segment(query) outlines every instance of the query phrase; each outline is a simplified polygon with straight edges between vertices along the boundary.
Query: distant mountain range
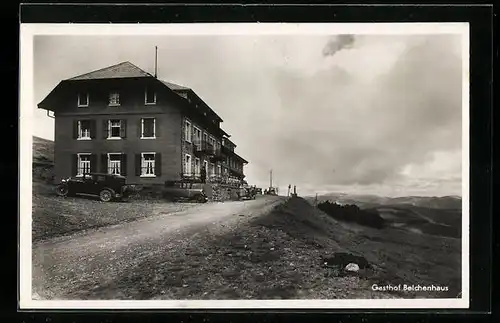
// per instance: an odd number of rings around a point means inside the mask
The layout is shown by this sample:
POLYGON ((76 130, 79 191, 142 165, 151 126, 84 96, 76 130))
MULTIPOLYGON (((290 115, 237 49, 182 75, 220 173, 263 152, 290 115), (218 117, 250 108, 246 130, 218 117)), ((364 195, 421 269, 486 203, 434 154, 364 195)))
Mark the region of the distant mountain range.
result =
MULTIPOLYGON (((459 196, 443 196, 439 197, 419 196, 391 197, 384 197, 373 195, 354 195, 342 193, 330 193, 317 196, 319 202, 328 200, 332 202, 336 202, 340 204, 354 204, 361 208, 370 208, 384 205, 405 206, 405 205, 410 206, 424 207, 438 209, 462 209, 462 198, 459 196)), ((314 199, 314 197, 307 197, 308 200, 314 199)))

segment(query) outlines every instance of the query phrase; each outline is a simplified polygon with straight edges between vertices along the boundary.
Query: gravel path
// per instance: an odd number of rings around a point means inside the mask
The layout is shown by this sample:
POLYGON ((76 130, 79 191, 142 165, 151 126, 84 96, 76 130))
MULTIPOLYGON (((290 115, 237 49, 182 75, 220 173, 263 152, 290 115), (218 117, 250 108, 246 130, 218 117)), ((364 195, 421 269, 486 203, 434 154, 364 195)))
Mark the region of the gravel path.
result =
POLYGON ((91 294, 91 290, 101 288, 101 286, 112 285, 114 280, 124 272, 132 270, 139 264, 143 264, 149 258, 158 258, 169 253, 191 239, 198 238, 208 229, 212 232, 223 234, 239 223, 250 220, 268 212, 275 206, 283 202, 285 198, 270 196, 264 196, 255 200, 197 205, 183 211, 161 214, 127 223, 105 227, 89 232, 82 232, 33 244, 33 271, 32 275, 33 293, 40 299, 80 299, 91 294))

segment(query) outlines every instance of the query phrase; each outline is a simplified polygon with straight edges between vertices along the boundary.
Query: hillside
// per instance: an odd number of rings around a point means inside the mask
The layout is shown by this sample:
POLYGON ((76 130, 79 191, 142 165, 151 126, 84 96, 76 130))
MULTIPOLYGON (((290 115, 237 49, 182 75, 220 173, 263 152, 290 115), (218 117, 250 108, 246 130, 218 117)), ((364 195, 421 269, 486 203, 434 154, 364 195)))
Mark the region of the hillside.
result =
MULTIPOLYGON (((354 204, 361 208, 371 208, 383 205, 393 205, 423 207, 437 209, 456 209, 458 210, 462 208, 462 199, 458 196, 444 196, 438 197, 416 196, 394 197, 387 197, 372 195, 356 195, 337 193, 329 193, 329 194, 318 195, 318 201, 320 202, 329 200, 333 202, 344 204, 354 204)), ((315 197, 307 197, 308 200, 312 201, 315 197)))
MULTIPOLYGON (((380 230, 340 221, 334 219, 314 207, 304 199, 299 198, 292 200, 279 211, 259 222, 269 228, 280 229, 293 237, 304 241, 322 251, 325 255, 340 251, 364 257, 375 268, 373 272, 364 273, 362 279, 379 284, 432 284, 444 286, 449 286, 450 291, 446 297, 456 297, 460 290, 461 262, 460 239, 454 239, 442 236, 425 234, 420 232, 410 232, 388 227, 380 230)), ((398 296, 411 297, 442 297, 446 295, 441 295, 421 293, 412 295, 404 294, 398 296)))
POLYGON ((406 205, 386 205, 372 208, 367 210, 375 211, 384 219, 389 226, 403 230, 425 233, 431 235, 455 238, 461 238, 462 224, 462 217, 461 210, 453 209, 438 209, 414 206, 405 204, 406 205))
POLYGON ((33 137, 33 160, 36 162, 53 162, 54 158, 54 143, 53 141, 38 137, 34 136, 33 137))
MULTIPOLYGON (((32 150, 33 152, 33 167, 32 171, 33 177, 33 184, 36 186, 42 186, 48 183, 52 183, 54 176, 53 170, 54 156, 54 142, 50 140, 44 139, 39 137, 33 136, 32 150)), ((45 187, 38 187, 41 189, 48 189, 45 187)))
MULTIPOLYGON (((431 235, 455 238, 461 238, 462 224, 461 198, 457 197, 417 197, 413 196, 396 198, 380 197, 373 195, 361 195, 327 194, 329 195, 318 196, 318 204, 324 203, 328 201, 337 203, 347 206, 351 205, 359 207, 361 210, 381 216, 385 221, 386 225, 401 230, 412 232, 419 232, 431 235)), ((307 200, 313 205, 315 198, 308 197, 307 200)))
POLYGON ((89 291, 80 297, 126 299, 339 299, 412 298, 456 298, 461 289, 460 240, 407 232, 391 228, 377 230, 335 220, 315 208, 302 198, 291 198, 267 214, 254 218, 246 212, 234 218, 238 225, 224 227, 229 231, 221 235, 213 228, 208 227, 185 239, 176 242, 176 248, 169 249, 168 257, 162 254, 145 258, 128 270, 121 271, 119 277, 111 283, 89 291), (372 289, 373 284, 436 286, 447 287, 449 291, 377 291, 372 289), (361 268, 357 273, 345 274, 332 264, 333 259, 352 258, 361 268))

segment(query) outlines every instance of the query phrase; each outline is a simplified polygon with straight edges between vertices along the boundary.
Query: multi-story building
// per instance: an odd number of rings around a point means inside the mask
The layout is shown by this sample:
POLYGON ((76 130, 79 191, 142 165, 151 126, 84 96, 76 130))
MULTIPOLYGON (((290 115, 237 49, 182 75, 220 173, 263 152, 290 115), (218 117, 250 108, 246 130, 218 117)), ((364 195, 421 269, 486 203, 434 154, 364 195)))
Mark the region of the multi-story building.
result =
POLYGON ((78 176, 88 172, 103 172, 124 175, 129 183, 142 184, 160 184, 168 180, 199 177, 202 165, 206 167, 208 178, 220 177, 242 180, 245 176, 242 168, 248 162, 234 152, 235 145, 229 140, 229 136, 220 126, 222 120, 192 89, 163 81, 127 61, 119 64, 61 81, 37 107, 46 110, 48 115, 51 110, 55 119, 55 141, 54 156, 56 181, 68 176, 78 176))

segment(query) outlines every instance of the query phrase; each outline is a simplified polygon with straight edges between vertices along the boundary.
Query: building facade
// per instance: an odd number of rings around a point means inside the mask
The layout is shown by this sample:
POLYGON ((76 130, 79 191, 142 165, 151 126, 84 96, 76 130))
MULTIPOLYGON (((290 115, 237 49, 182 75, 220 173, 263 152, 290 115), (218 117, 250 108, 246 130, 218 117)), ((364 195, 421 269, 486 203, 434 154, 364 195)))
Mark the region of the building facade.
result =
POLYGON ((229 139, 229 135, 221 129, 220 125, 223 121, 192 89, 162 81, 129 62, 124 62, 119 64, 61 81, 37 107, 52 112, 55 119, 55 138, 54 151, 55 177, 56 181, 69 176, 79 176, 88 172, 103 172, 127 176, 127 182, 133 184, 163 184, 166 180, 199 179, 202 166, 206 167, 208 178, 212 180, 242 180, 245 176, 242 167, 248 162, 234 152, 235 145, 229 139))

